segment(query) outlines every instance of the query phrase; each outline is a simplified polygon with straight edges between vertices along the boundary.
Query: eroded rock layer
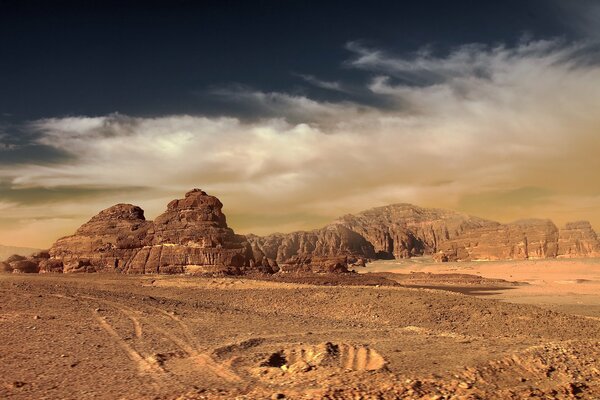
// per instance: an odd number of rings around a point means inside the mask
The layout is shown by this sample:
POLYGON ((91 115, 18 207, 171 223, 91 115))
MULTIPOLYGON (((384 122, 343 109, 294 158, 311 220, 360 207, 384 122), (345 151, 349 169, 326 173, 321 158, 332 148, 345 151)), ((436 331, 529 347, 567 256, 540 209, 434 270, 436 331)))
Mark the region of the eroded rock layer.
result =
POLYGON ((600 240, 588 221, 569 223, 561 230, 550 220, 531 219, 504 224, 452 211, 422 208, 408 204, 397 204, 371 209, 355 215, 347 215, 321 229, 265 236, 237 235, 228 226, 219 199, 195 188, 183 198, 170 202, 165 212, 152 221, 147 221, 141 208, 128 204, 119 204, 104 210, 78 229, 74 235, 59 239, 47 253, 40 253, 29 258, 19 257, 0 263, 0 271, 29 272, 93 272, 223 274, 237 274, 249 272, 347 272, 349 265, 364 266, 367 261, 375 259, 397 259, 428 255, 439 261, 489 260, 600 257, 600 240))
POLYGON ((447 210, 423 208, 408 204, 397 204, 376 208, 362 212, 356 215, 346 215, 336 222, 365 237, 374 247, 378 258, 408 258, 417 256, 434 254, 445 243, 461 237, 470 232, 484 228, 491 229, 498 227, 499 223, 447 210))
POLYGON ((584 256, 593 257, 600 257, 600 241, 596 233, 592 228, 591 224, 587 221, 579 221, 566 224, 565 228, 559 231, 558 252, 558 257, 567 258, 575 258, 584 256))
POLYGON ((222 202, 198 189, 186 193, 185 198, 171 201, 165 212, 152 221, 147 221, 141 208, 128 204, 119 204, 104 210, 78 229, 74 235, 59 239, 49 251, 50 257, 39 265, 42 272, 79 272, 170 273, 188 273, 197 274, 214 273, 237 274, 254 269, 272 273, 271 268, 254 261, 251 247, 244 236, 235 234, 227 225, 225 216, 222 212, 222 202))
POLYGON ((288 266, 295 265, 295 269, 319 271, 331 269, 336 257, 346 257, 349 264, 362 264, 365 260, 380 259, 398 259, 430 255, 437 261, 493 260, 592 257, 600 257, 600 241, 589 223, 585 221, 567 224, 565 228, 559 230, 551 220, 531 219, 504 224, 452 211, 419 207, 408 204, 396 204, 365 211, 355 215, 347 215, 321 229, 308 232, 296 232, 288 234, 275 234, 263 237, 249 236, 254 252, 275 261, 285 270, 288 266), (315 260, 330 260, 330 268, 315 267, 315 260))
POLYGON ((283 270, 325 272, 330 272, 345 269, 347 264, 364 264, 366 259, 375 259, 376 255, 373 245, 360 234, 340 224, 332 224, 321 229, 305 232, 297 232, 286 234, 274 234, 262 237, 248 234, 248 239, 251 244, 256 259, 266 258, 266 262, 277 264, 283 270))

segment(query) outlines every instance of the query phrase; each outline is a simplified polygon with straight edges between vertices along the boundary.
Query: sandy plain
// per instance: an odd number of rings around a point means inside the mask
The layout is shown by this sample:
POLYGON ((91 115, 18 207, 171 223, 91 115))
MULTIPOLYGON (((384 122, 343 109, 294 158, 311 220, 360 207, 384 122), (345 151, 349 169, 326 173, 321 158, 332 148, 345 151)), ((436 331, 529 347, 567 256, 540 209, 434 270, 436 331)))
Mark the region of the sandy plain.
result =
POLYGON ((0 398, 29 399, 252 399, 278 398, 299 399, 499 399, 543 398, 547 399, 600 398, 600 326, 597 284, 599 264, 596 260, 574 261, 435 264, 415 260, 407 262, 376 262, 362 272, 348 277, 287 277, 269 280, 170 276, 136 276, 93 274, 69 275, 0 274, 0 398), (390 276, 389 270, 404 273, 390 276))
MULTIPOLYGON (((489 261, 442 263, 434 263, 428 258, 401 261, 377 261, 370 264, 360 272, 389 272, 403 274, 414 272, 442 274, 472 274, 491 279, 501 279, 521 283, 509 289, 496 290, 485 284, 477 295, 508 302, 523 304, 531 304, 554 310, 595 317, 600 317, 600 259, 558 259, 515 261, 489 261)), ((447 288, 452 290, 452 284, 447 288)), ((474 290, 472 285, 469 289, 474 290)))

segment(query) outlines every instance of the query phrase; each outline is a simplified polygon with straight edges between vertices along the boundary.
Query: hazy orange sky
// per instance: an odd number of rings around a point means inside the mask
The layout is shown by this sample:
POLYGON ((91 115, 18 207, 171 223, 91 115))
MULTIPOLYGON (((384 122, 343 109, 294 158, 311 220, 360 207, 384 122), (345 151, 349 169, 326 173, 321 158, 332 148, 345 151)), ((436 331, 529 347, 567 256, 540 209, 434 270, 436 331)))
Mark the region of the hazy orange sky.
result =
POLYGON ((411 53, 401 53, 364 41, 348 41, 341 46, 340 77, 331 79, 287 71, 304 85, 324 91, 329 95, 312 95, 309 89, 269 90, 242 85, 216 84, 203 93, 213 101, 232 104, 251 113, 209 113, 167 112, 145 116, 140 113, 110 112, 93 114, 71 113, 27 119, 20 129, 28 141, 26 145, 11 139, 10 123, 0 124, 0 157, 10 161, 0 162, 0 244, 47 247, 59 236, 69 234, 103 208, 125 201, 143 207, 149 220, 161 213, 171 199, 180 197, 195 186, 221 198, 230 225, 240 233, 266 233, 316 228, 344 214, 396 202, 453 209, 504 222, 530 217, 551 218, 560 226, 568 221, 587 219, 600 230, 600 67, 596 42, 588 30, 589 39, 535 38, 526 35, 511 44, 458 44, 441 53, 430 51, 426 42, 411 53), (35 147, 45 159, 31 157, 22 149, 35 147), (354 79, 343 79, 350 72, 354 79))

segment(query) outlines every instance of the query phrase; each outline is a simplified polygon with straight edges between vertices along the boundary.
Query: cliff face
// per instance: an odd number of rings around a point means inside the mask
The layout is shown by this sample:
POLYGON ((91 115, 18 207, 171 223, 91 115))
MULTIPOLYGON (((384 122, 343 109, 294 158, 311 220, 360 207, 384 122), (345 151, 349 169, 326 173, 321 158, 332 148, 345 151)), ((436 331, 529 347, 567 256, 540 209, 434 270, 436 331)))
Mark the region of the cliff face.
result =
POLYGON ((436 256, 441 261, 470 260, 492 260, 525 259, 554 258, 558 253, 558 229, 550 220, 525 220, 507 224, 499 224, 495 226, 488 226, 466 231, 458 237, 445 243, 439 248, 439 252, 436 256))
POLYGON ((251 235, 248 236, 253 248, 261 252, 267 257, 275 260, 279 262, 292 258, 293 256, 311 254, 322 257, 352 256, 366 256, 372 258, 376 256, 372 245, 363 237, 357 233, 341 225, 331 225, 324 228, 308 232, 296 232, 288 234, 273 234, 268 236, 262 237, 251 235))
POLYGON ((126 272, 135 273, 216 273, 221 272, 238 274, 255 266, 250 246, 244 236, 236 235, 227 225, 225 216, 222 212, 222 203, 215 197, 198 190, 186 193, 186 198, 170 202, 165 212, 156 218, 147 237, 147 245, 140 249, 125 266, 126 272))
POLYGON ((336 256, 347 256, 349 263, 371 259, 397 259, 431 255, 438 261, 533 259, 564 257, 600 257, 600 241, 588 222, 570 223, 560 231, 551 220, 530 219, 504 224, 446 210, 421 208, 406 203, 375 208, 353 215, 347 215, 320 230, 271 235, 264 237, 248 237, 254 249, 281 264, 296 263, 298 259, 317 259, 325 257, 331 260, 336 256))
POLYGON ((573 258, 585 256, 590 257, 600 257, 600 241, 596 233, 589 222, 585 221, 579 221, 566 224, 565 228, 560 230, 559 234, 558 251, 558 257, 565 258, 573 258))
POLYGON ((184 199, 172 200, 164 213, 153 222, 145 220, 143 209, 129 204, 118 204, 101 212, 77 230, 74 235, 59 239, 49 251, 50 258, 39 265, 42 272, 60 271, 67 272, 85 271, 137 273, 189 273, 196 274, 213 273, 236 274, 252 270, 272 272, 270 268, 254 261, 251 247, 244 236, 236 235, 227 225, 225 216, 222 212, 222 204, 217 198, 195 188, 186 194, 184 199))
POLYGON ((260 237, 236 235, 228 226, 219 199, 195 188, 184 197, 168 203, 167 210, 153 221, 147 221, 141 208, 128 204, 119 204, 102 211, 78 229, 74 235, 59 239, 48 252, 41 252, 29 258, 16 256, 0 264, 0 271, 35 272, 55 272, 100 271, 133 273, 239 274, 249 272, 346 272, 348 265, 364 265, 367 260, 402 258, 430 255, 439 261, 530 259, 551 258, 600 257, 600 240, 588 221, 574 222, 559 230, 550 220, 526 220, 503 224, 452 211, 422 208, 408 204, 398 204, 376 208, 353 215, 347 215, 321 229, 260 237))
POLYGON ((456 239, 468 232, 483 228, 492 229, 500 225, 496 222, 490 221, 460 213, 446 210, 422 208, 408 204, 397 204, 388 206, 376 208, 362 212, 356 215, 346 215, 336 222, 358 233, 372 243, 378 258, 406 258, 436 253, 442 244, 456 239))

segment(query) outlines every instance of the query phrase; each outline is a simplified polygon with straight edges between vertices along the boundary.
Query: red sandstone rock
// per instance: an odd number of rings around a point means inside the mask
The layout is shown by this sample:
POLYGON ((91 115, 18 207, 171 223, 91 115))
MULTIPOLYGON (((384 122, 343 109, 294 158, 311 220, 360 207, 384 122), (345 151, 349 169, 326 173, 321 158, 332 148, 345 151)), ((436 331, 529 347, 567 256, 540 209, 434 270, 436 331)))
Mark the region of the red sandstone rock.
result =
POLYGON ((468 232, 484 227, 497 227, 499 223, 448 210, 422 208, 408 204, 396 204, 372 209, 354 215, 347 215, 341 218, 338 223, 359 234, 372 244, 377 254, 377 258, 407 258, 415 256, 435 254, 442 244, 459 237, 468 232))
POLYGON ((276 234, 263 237, 250 236, 249 240, 255 251, 286 265, 283 270, 295 265, 301 270, 306 269, 300 261, 313 257, 324 257, 347 256, 350 263, 356 263, 358 259, 389 258, 405 258, 424 255, 432 255, 435 261, 533 259, 563 257, 585 257, 600 256, 600 244, 596 234, 587 222, 572 223, 560 231, 550 220, 523 220, 507 224, 503 224, 452 211, 422 208, 408 204, 396 204, 365 211, 355 215, 347 215, 325 228, 309 232, 296 232, 288 234, 276 234))
POLYGON ((129 204, 119 204, 101 212, 77 230, 74 235, 59 239, 50 250, 50 259, 40 262, 42 272, 53 272, 62 267, 64 272, 109 272, 142 273, 238 274, 254 268, 264 272, 271 272, 271 266, 254 261, 251 247, 244 236, 237 235, 227 226, 225 216, 222 212, 222 204, 217 198, 195 188, 186 194, 185 198, 170 202, 165 212, 156 218, 154 222, 145 220, 143 209, 129 204))
POLYGON ((135 273, 239 274, 249 272, 347 272, 347 265, 363 266, 366 260, 378 258, 404 258, 429 254, 437 261, 528 259, 563 257, 600 257, 600 240, 588 222, 571 223, 559 231, 550 220, 526 220, 503 224, 452 211, 423 208, 407 204, 398 204, 371 209, 355 215, 347 215, 321 229, 260 237, 236 235, 228 226, 219 199, 195 188, 182 199, 173 200, 154 222, 145 220, 143 209, 129 204, 119 204, 104 210, 78 229, 74 235, 59 239, 47 253, 41 252, 29 258, 13 256, 0 266, 4 271, 41 272, 96 272, 101 271, 135 273))
POLYGON ((558 229, 550 220, 524 220, 508 224, 492 226, 487 226, 463 232, 460 236, 445 242, 438 249, 443 254, 436 256, 440 261, 485 260, 529 259, 548 258, 553 258, 557 256, 558 242, 558 229))
POLYGON ((126 263, 144 246, 148 244, 148 231, 152 228, 152 223, 145 220, 143 210, 139 207, 129 204, 119 204, 102 211, 78 229, 74 235, 59 239, 49 251, 54 268, 57 264, 57 260, 63 263, 64 272, 122 272, 126 263))
POLYGON ((585 256, 592 257, 600 257, 600 241, 596 233, 592 228, 591 224, 587 221, 580 221, 576 222, 567 223, 564 229, 559 230, 558 253, 558 257, 563 258, 573 258, 585 256))
POLYGON ((263 237, 248 234, 248 239, 252 246, 255 258, 263 256, 269 260, 275 260, 283 270, 288 271, 296 266, 300 270, 312 269, 306 266, 312 262, 314 271, 337 270, 335 266, 343 257, 344 270, 347 262, 353 263, 361 259, 364 263, 364 258, 375 258, 376 255, 372 244, 359 234, 340 224, 333 224, 320 229, 307 232, 296 232, 288 234, 274 234, 263 237))

